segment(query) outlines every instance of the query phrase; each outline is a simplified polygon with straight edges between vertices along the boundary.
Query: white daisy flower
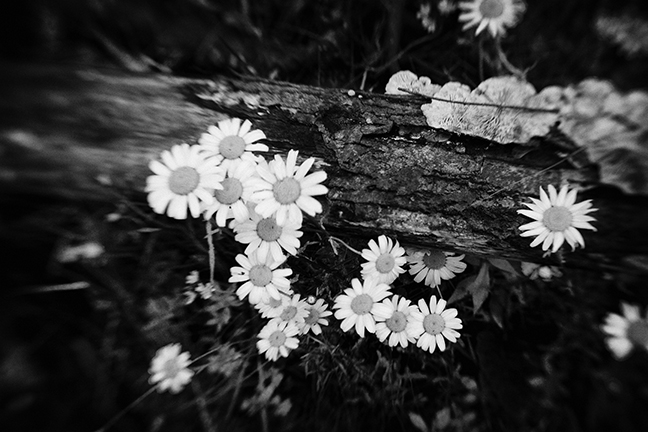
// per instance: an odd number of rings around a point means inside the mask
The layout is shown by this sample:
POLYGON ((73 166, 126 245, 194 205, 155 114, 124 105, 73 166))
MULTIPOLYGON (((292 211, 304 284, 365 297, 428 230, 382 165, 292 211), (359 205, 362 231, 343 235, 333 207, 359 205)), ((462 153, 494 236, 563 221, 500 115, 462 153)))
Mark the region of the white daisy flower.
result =
POLYGON ((257 347, 261 355, 263 352, 268 360, 276 361, 279 356, 287 357, 290 351, 298 347, 299 341, 295 336, 299 333, 297 326, 294 322, 289 322, 274 320, 269 322, 263 327, 258 336, 257 347))
POLYGON ((603 332, 607 335, 606 342, 607 346, 617 359, 621 359, 628 355, 631 350, 635 346, 648 350, 648 312, 645 318, 641 318, 640 311, 638 306, 622 303, 621 305, 623 316, 612 313, 608 314, 605 320, 605 324, 601 327, 603 332))
POLYGON ((359 279, 355 278, 351 281, 352 287, 345 289, 344 293, 335 299, 334 309, 338 309, 334 315, 338 320, 342 320, 340 327, 345 332, 350 330, 354 325, 356 331, 360 337, 364 337, 365 329, 370 333, 375 333, 375 321, 374 314, 378 303, 386 297, 391 294, 389 285, 383 283, 379 283, 376 279, 369 279, 361 283, 359 279))
POLYGON ((584 240, 577 228, 597 231, 589 222, 596 219, 586 215, 597 210, 591 207, 591 199, 575 204, 577 192, 575 189, 570 191, 566 185, 562 187, 559 194, 553 186, 548 185, 549 197, 541 187, 540 190, 540 200, 531 198, 532 203, 524 203, 530 210, 523 209, 516 212, 535 220, 519 227, 522 237, 537 236, 529 246, 533 247, 542 244, 542 249, 546 251, 551 246, 551 253, 557 252, 565 240, 574 250, 578 244, 585 246, 584 240))
POLYGON ((378 239, 378 245, 373 239, 369 241, 369 249, 362 249, 362 257, 369 262, 362 264, 362 275, 364 279, 372 277, 377 278, 379 282, 390 284, 396 280, 399 275, 405 272, 403 266, 406 262, 405 253, 405 249, 399 245, 398 241, 394 242, 382 234, 378 239))
POLYGON ((251 130, 252 125, 250 121, 246 119, 241 125, 241 120, 236 118, 219 121, 218 126, 210 126, 207 133, 203 133, 199 141, 200 146, 209 154, 217 155, 222 158, 221 166, 226 170, 232 162, 236 160, 246 160, 255 164, 259 158, 252 153, 256 151, 265 152, 269 149, 267 145, 255 142, 266 138, 265 134, 260 130, 251 130))
POLYGON ((446 301, 441 299, 437 302, 436 296, 432 295, 428 305, 423 299, 419 300, 418 305, 418 310, 414 310, 411 315, 413 323, 413 332, 416 336, 417 340, 417 346, 431 353, 433 353, 438 345, 440 351, 444 351, 446 348, 445 338, 454 343, 460 336, 458 330, 463 327, 461 319, 457 318, 458 313, 456 309, 452 308, 444 309, 446 305, 446 301))
POLYGON ((284 257, 282 249, 295 256, 300 245, 299 239, 304 234, 299 230, 300 225, 289 220, 283 225, 279 225, 274 217, 268 217, 264 218, 254 211, 251 211, 248 220, 240 223, 235 220, 229 225, 236 232, 235 240, 244 244, 248 244, 244 253, 249 254, 258 249, 262 255, 270 254, 277 262, 284 257))
POLYGON ((228 165, 226 177, 221 183, 222 189, 214 191, 214 199, 212 203, 205 206, 204 215, 205 219, 209 219, 216 214, 216 222, 219 227, 225 227, 228 219, 235 218, 237 221, 242 222, 249 218, 249 209, 246 204, 250 199, 253 193, 261 187, 262 182, 256 175, 256 166, 248 161, 236 160, 228 165))
POLYGON ((409 251, 407 259, 410 264, 409 274, 414 275, 415 282, 419 282, 424 281, 424 284, 432 288, 439 286, 442 280, 448 280, 453 278, 459 273, 464 272, 467 266, 462 260, 466 255, 455 256, 451 253, 433 249, 431 250, 413 250, 409 251))
POLYGON ((155 174, 147 178, 145 191, 148 192, 148 203, 157 214, 166 214, 170 217, 177 219, 187 219, 187 208, 192 217, 199 217, 201 209, 201 204, 211 204, 213 197, 213 190, 222 188, 220 184, 224 177, 224 172, 219 166, 219 159, 208 157, 200 151, 200 147, 183 144, 173 146, 170 151, 166 150, 161 153, 162 162, 154 160, 149 163, 149 167, 155 174))
POLYGON ((308 315, 307 304, 304 300, 301 300, 299 294, 293 294, 286 302, 282 302, 282 304, 279 315, 272 319, 289 322, 287 321, 294 322, 299 328, 308 315))
POLYGON ((290 296, 293 294, 291 289, 291 292, 286 295, 281 295, 279 300, 272 297, 269 297, 254 305, 254 306, 259 312, 262 318, 266 318, 270 319, 277 318, 282 312, 285 305, 288 304, 290 296))
POLYGON ((249 255, 238 254, 235 259, 241 266, 235 266, 230 269, 232 275, 228 281, 231 282, 245 282, 236 291, 237 296, 242 300, 249 295, 249 303, 256 304, 265 300, 269 297, 280 299, 280 292, 287 293, 290 288, 290 281, 286 278, 292 274, 292 270, 288 268, 278 268, 284 261, 283 259, 279 261, 274 260, 271 255, 261 256, 257 250, 249 255))
POLYGON ((415 342, 417 334, 415 334, 411 314, 413 311, 417 310, 416 306, 411 306, 411 302, 407 299, 394 294, 391 298, 387 298, 377 305, 374 315, 376 322, 376 335, 381 342, 385 342, 389 337, 388 345, 393 347, 399 344, 404 348, 411 342, 415 342))
POLYGON ((487 28, 493 38, 499 35, 505 35, 506 29, 517 25, 522 15, 526 11, 526 6, 522 0, 472 0, 467 2, 460 2, 459 6, 462 11, 459 17, 459 22, 465 22, 462 29, 465 30, 477 26, 476 34, 480 34, 483 30, 487 28))
POLYGON ((309 330, 313 332, 313 334, 318 335, 322 333, 321 325, 328 325, 328 320, 325 318, 333 314, 328 309, 323 299, 317 299, 317 300, 306 305, 306 310, 308 314, 305 318, 303 323, 298 326, 301 334, 306 334, 309 330))
POLYGON ((275 159, 268 164, 263 161, 259 163, 257 170, 258 174, 265 182, 263 189, 253 195, 253 199, 259 203, 256 208, 257 213, 265 217, 276 215, 276 219, 279 225, 284 225, 285 221, 289 220, 301 225, 303 220, 302 211, 312 216, 322 212, 322 206, 313 196, 326 194, 329 190, 320 183, 326 179, 326 174, 323 170, 315 172, 307 176, 307 173, 314 163, 314 158, 309 158, 299 166, 296 163, 298 151, 290 150, 285 162, 280 156, 275 155, 275 159))
POLYGON ((152 360, 149 370, 150 377, 148 382, 157 386, 158 393, 168 389, 172 393, 177 393, 181 391, 185 385, 189 383, 195 373, 189 368, 190 362, 190 354, 186 352, 181 353, 181 345, 176 343, 167 345, 157 350, 155 357, 152 360))

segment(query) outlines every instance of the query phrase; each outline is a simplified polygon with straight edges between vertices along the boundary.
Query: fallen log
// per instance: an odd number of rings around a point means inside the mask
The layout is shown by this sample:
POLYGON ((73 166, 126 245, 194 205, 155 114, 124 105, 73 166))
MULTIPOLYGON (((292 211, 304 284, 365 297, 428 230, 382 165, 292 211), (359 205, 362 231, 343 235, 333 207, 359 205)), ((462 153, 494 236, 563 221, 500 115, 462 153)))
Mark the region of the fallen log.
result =
POLYGON ((539 186, 568 184, 585 187, 578 200, 593 198, 598 232, 585 232, 587 248, 565 255, 566 265, 648 272, 648 197, 626 195, 614 188, 601 186, 597 181, 597 166, 588 163, 584 152, 573 152, 571 159, 560 140, 546 137, 534 143, 502 145, 429 128, 419 106, 424 102, 414 97, 393 96, 340 89, 327 89, 254 79, 217 78, 213 80, 159 75, 138 75, 113 70, 47 65, 1 65, 0 70, 0 187, 2 194, 23 194, 52 196, 75 200, 114 200, 112 188, 143 193, 149 159, 157 158, 161 150, 182 142, 195 143, 208 126, 226 117, 247 118, 266 133, 272 154, 298 149, 303 157, 316 157, 318 167, 327 171, 329 192, 321 221, 326 230, 347 235, 375 237, 383 233, 410 245, 435 247, 480 255, 543 262, 541 249, 529 247, 530 239, 520 238, 518 227, 529 220, 515 213, 530 196, 537 196, 539 186))

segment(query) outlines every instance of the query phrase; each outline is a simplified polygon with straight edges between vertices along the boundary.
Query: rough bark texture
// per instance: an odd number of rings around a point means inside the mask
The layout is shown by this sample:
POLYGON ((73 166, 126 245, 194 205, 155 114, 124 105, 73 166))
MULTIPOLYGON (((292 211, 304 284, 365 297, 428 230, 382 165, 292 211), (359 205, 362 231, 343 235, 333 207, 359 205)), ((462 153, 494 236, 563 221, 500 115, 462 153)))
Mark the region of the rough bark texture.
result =
POLYGON ((584 232, 588 248, 565 255, 568 265, 608 268, 645 269, 648 258, 648 198, 627 196, 611 188, 597 187, 597 167, 581 163, 564 162, 548 170, 565 156, 564 147, 549 139, 523 145, 503 145, 449 134, 428 128, 420 108, 422 100, 337 89, 327 89, 256 80, 219 78, 212 80, 129 74, 113 71, 44 66, 4 66, 0 68, 0 187, 1 193, 51 195, 77 200, 114 200, 114 189, 143 191, 149 159, 157 158, 160 151, 182 142, 195 143, 208 126, 228 116, 247 118, 266 133, 271 152, 282 154, 293 148, 300 150, 300 156, 317 158, 316 167, 327 171, 329 192, 321 222, 329 232, 363 236, 391 235, 408 245, 431 246, 476 254, 539 261, 543 251, 527 247, 531 240, 520 238, 517 227, 529 220, 515 213, 528 196, 537 196, 539 186, 569 184, 595 187, 579 195, 579 199, 594 198, 598 232, 584 232))

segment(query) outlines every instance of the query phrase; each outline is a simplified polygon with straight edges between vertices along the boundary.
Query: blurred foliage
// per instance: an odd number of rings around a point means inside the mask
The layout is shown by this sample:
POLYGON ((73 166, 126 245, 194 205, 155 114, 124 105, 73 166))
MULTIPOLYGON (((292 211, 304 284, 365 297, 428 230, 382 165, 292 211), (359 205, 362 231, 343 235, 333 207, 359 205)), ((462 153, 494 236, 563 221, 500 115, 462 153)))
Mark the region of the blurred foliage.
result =
MULTIPOLYGON (((402 69, 409 69, 439 84, 457 80, 474 88, 480 81, 503 73, 492 39, 475 37, 471 31, 463 32, 457 20, 459 12, 440 13, 437 0, 323 0, 319 1, 291 0, 254 1, 246 0, 62 0, 55 2, 40 0, 5 0, 0 7, 0 55, 6 59, 42 59, 88 63, 111 63, 135 71, 160 71, 197 75, 235 73, 329 87, 348 87, 382 91, 391 74, 402 69), (422 5, 427 6, 424 25, 420 13, 422 5)), ((632 34, 617 24, 614 28, 597 25, 608 17, 627 17, 648 19, 648 4, 641 0, 530 0, 524 18, 501 43, 512 64, 527 73, 527 79, 539 89, 551 85, 567 85, 592 76, 611 79, 621 89, 647 87, 648 57, 645 51, 635 50, 629 58, 621 47, 632 45, 632 34)))

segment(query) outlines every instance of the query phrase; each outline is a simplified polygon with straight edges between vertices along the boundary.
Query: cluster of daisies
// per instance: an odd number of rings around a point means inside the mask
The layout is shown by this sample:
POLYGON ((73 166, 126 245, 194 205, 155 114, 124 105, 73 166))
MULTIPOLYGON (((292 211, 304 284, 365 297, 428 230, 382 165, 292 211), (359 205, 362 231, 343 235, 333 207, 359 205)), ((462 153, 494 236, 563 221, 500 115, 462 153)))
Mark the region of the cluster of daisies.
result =
POLYGON ((343 331, 354 329, 360 337, 364 337, 366 332, 375 334, 380 341, 391 346, 407 347, 411 343, 415 343, 419 348, 433 353, 437 347, 443 352, 446 348, 446 340, 455 343, 460 335, 458 331, 463 326, 455 308, 446 308, 446 301, 433 295, 428 302, 422 299, 416 305, 412 305, 410 300, 397 295, 392 295, 390 286, 405 270, 404 266, 409 263, 409 272, 413 275, 416 282, 422 282, 431 287, 438 287, 442 279, 449 280, 466 269, 466 264, 462 262, 464 255, 458 256, 438 250, 412 250, 406 255, 405 249, 382 234, 377 241, 369 240, 369 249, 364 249, 361 254, 366 261, 361 267, 362 281, 356 278, 351 281, 351 286, 334 300, 335 317, 342 321, 340 326, 343 331))
MULTIPOLYGON (((288 256, 299 253, 303 213, 312 216, 322 212, 322 206, 314 197, 329 192, 322 182, 327 178, 324 171, 310 172, 315 158, 309 158, 298 164, 298 151, 290 150, 285 160, 278 154, 269 162, 254 152, 268 152, 268 147, 259 141, 266 137, 261 130, 253 130, 249 120, 229 119, 209 128, 196 145, 183 144, 174 146, 148 165, 154 174, 147 179, 148 202, 154 211, 178 219, 201 216, 233 231, 235 240, 245 245, 244 253, 236 255, 229 282, 239 284, 236 293, 241 300, 247 300, 267 322, 258 334, 257 349, 270 361, 286 356, 299 345, 299 336, 311 332, 318 336, 332 314, 324 300, 311 296, 305 299, 293 291, 289 278, 293 271, 284 265, 288 256)), ((411 249, 407 251, 396 242, 382 234, 362 251, 361 279, 355 278, 347 289, 335 299, 333 309, 343 331, 354 329, 360 337, 372 332, 382 343, 405 348, 411 343, 426 351, 446 350, 446 341, 457 342, 463 325, 456 309, 447 307, 446 301, 433 295, 413 305, 409 299, 391 293, 391 285, 408 267, 415 281, 437 289, 443 280, 449 280, 465 270, 464 256, 438 250, 411 249)), ((530 247, 540 246, 548 253, 556 253, 565 242, 573 248, 585 245, 579 229, 594 230, 591 201, 576 202, 577 191, 564 186, 559 191, 550 185, 547 192, 540 187, 540 199, 532 198, 519 213, 534 220, 519 227, 522 237, 535 237, 530 247)), ((610 314, 602 330, 609 336, 608 345, 617 358, 623 357, 636 345, 648 348, 648 319, 641 319, 637 308, 623 304, 624 316, 610 314)), ((159 349, 150 367, 151 381, 160 390, 180 391, 192 378, 188 353, 181 353, 180 344, 172 344, 159 349)), ((527 268, 525 274, 546 279, 560 272, 556 269, 536 266, 527 268)), ((198 293, 204 298, 211 296, 211 284, 198 293)), ((192 284, 198 283, 196 273, 190 275, 192 284)))
POLYGON ((246 246, 244 252, 235 257, 237 265, 231 268, 230 282, 241 284, 235 293, 241 300, 247 299, 268 322, 259 333, 258 349, 270 360, 288 356, 289 352, 298 346, 298 335, 310 332, 321 334, 321 326, 329 324, 326 317, 332 314, 323 300, 312 297, 304 300, 291 289, 289 278, 293 270, 284 266, 288 255, 296 255, 299 248, 304 213, 311 216, 322 212, 322 205, 313 197, 326 194, 328 190, 322 183, 326 178, 326 172, 318 171, 308 174, 316 160, 309 158, 298 164, 298 151, 290 150, 285 160, 277 154, 270 162, 255 153, 269 151, 268 146, 260 142, 266 136, 261 130, 253 130, 251 122, 238 119, 226 119, 211 127, 200 137, 198 145, 181 144, 161 153, 161 161, 154 160, 148 165, 154 174, 147 179, 148 202, 155 212, 179 219, 202 216, 207 220, 214 220, 217 226, 231 228, 235 234, 235 240, 246 246))

